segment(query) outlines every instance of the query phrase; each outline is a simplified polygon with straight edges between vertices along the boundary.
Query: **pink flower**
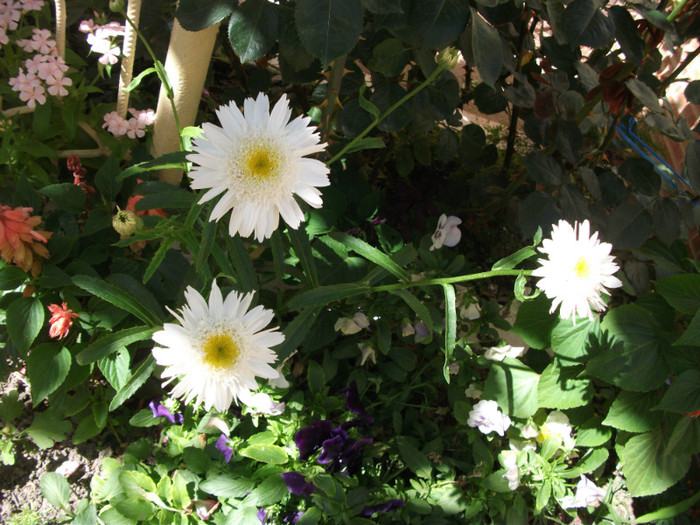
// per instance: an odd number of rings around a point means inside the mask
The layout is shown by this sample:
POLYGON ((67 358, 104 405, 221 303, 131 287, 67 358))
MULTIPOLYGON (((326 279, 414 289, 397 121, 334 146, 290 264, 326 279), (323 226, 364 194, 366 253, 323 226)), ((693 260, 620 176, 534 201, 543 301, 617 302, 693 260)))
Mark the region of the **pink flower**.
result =
POLYGON ((129 125, 125 119, 118 115, 117 111, 113 111, 104 115, 104 120, 105 122, 102 127, 107 129, 107 131, 111 133, 115 136, 122 136, 127 133, 129 129, 129 125))
POLYGON ((24 13, 35 10, 41 10, 44 4, 44 0, 21 0, 23 14, 24 13))
POLYGON ((127 136, 132 139, 137 138, 141 138, 145 136, 145 132, 142 125, 138 118, 131 117, 127 122, 128 127, 127 132, 127 136))
POLYGON ((45 90, 40 81, 33 73, 26 74, 26 76, 20 68, 19 76, 10 78, 8 82, 14 91, 19 91, 19 98, 24 102, 26 102, 28 107, 34 108, 37 102, 40 104, 44 104, 46 100, 45 90))
POLYGON ((89 34, 87 37, 87 41, 91 46, 90 50, 93 52, 103 55, 97 60, 104 65, 117 63, 120 52, 119 47, 112 45, 111 41, 101 36, 97 32, 94 34, 89 34))
POLYGON ((128 110, 130 114, 137 118, 143 127, 153 124, 155 120, 155 111, 151 109, 141 110, 140 111, 133 108, 129 108, 128 110))
POLYGON ((32 38, 31 40, 24 39, 16 41, 18 45, 20 45, 25 52, 37 51, 44 55, 49 54, 56 47, 56 41, 51 39, 51 31, 44 29, 40 29, 34 28, 32 38))
POLYGON ((80 22, 79 27, 79 31, 85 33, 93 33, 97 26, 96 25, 92 19, 87 19, 89 20, 84 20, 80 22))
POLYGON ((13 30, 17 29, 19 20, 22 12, 20 4, 15 2, 12 0, 6 0, 0 3, 0 28, 13 30))
POLYGON ((5 28, 0 26, 0 44, 3 45, 7 44, 9 41, 9 37, 7 36, 5 28))
POLYGON ((47 76, 45 80, 46 84, 49 86, 48 89, 49 94, 56 96, 64 96, 68 95, 68 91, 64 87, 72 85, 72 79, 65 77, 61 74, 56 76, 52 75, 47 76))
POLYGON ((67 335, 69 330, 73 324, 73 319, 78 317, 78 314, 67 308, 67 304, 64 301, 61 306, 54 304, 49 305, 48 308, 52 315, 52 316, 49 320, 50 327, 49 334, 51 338, 63 339, 67 335))
POLYGON ((443 246, 453 247, 458 244, 461 238, 461 231, 457 226, 462 223, 462 220, 455 216, 446 216, 446 214, 442 214, 439 219, 437 227, 431 238, 432 240, 432 246, 430 247, 430 251, 441 248, 443 246))

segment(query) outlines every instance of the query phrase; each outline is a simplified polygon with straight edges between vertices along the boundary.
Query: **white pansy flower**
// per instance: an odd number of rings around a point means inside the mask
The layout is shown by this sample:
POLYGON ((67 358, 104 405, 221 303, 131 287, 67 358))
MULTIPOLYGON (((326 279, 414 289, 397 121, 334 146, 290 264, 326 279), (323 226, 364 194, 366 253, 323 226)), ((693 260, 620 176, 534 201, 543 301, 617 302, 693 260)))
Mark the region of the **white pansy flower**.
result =
POLYGON ((273 401, 271 397, 267 394, 262 392, 242 396, 241 400, 249 409, 251 411, 258 414, 263 414, 271 416, 276 416, 282 414, 286 408, 286 404, 283 402, 280 403, 273 401))
POLYGON ((351 335, 360 332, 360 331, 369 327, 369 321, 365 314, 360 312, 354 314, 353 318, 348 318, 342 317, 337 320, 333 328, 345 335, 351 335))
POLYGON ((514 358, 518 358, 525 354, 526 350, 525 347, 516 347, 507 345, 500 347, 494 347, 490 348, 485 352, 484 357, 489 360, 501 362, 507 357, 514 358))
POLYGON ((185 294, 187 305, 181 308, 178 313, 170 310, 179 323, 166 323, 161 331, 154 333, 152 338, 159 346, 152 349, 157 364, 165 367, 161 375, 165 380, 164 386, 178 378, 171 395, 198 406, 203 403, 207 411, 213 407, 220 411, 227 410, 234 401, 250 399, 251 392, 258 389, 256 377, 267 379, 277 378, 279 373, 269 365, 276 360, 277 354, 269 348, 284 342, 284 335, 275 328, 264 329, 274 318, 273 312, 260 306, 249 310, 254 294, 241 295, 233 290, 224 300, 220 290, 214 280, 208 302, 193 287, 187 287, 185 294))
POLYGON ((309 125, 310 117, 298 117, 290 122, 291 110, 284 94, 271 111, 268 97, 261 93, 256 99, 248 98, 244 101, 244 114, 239 110, 233 102, 216 110, 221 127, 206 122, 202 126, 203 135, 193 141, 193 154, 188 155, 187 159, 195 164, 189 175, 192 189, 208 189, 200 200, 200 204, 221 195, 210 216, 210 221, 217 221, 230 211, 229 234, 246 237, 252 234, 259 241, 269 238, 278 227, 280 215, 291 228, 296 229, 304 219, 304 214, 295 199, 295 194, 315 209, 322 206, 321 194, 317 187, 329 186, 328 169, 323 162, 305 156, 323 151, 326 145, 320 141, 317 131, 309 125))
POLYGON ((527 450, 535 450, 535 445, 530 442, 514 440, 510 440, 509 445, 509 450, 502 451, 499 457, 503 466, 508 471, 502 477, 508 480, 508 485, 510 490, 516 490, 520 483, 520 474, 517 462, 519 452, 527 450))
POLYGON ((528 422, 521 430, 521 436, 526 439, 533 439, 537 438, 540 432, 538 426, 533 422, 528 422))
POLYGON ((363 366, 367 360, 371 360, 373 364, 376 364, 376 353, 373 347, 366 343, 360 343, 357 345, 361 353, 361 361, 360 365, 363 366))
POLYGON ((465 389, 465 395, 469 398, 480 399, 482 394, 482 390, 477 387, 479 386, 474 383, 472 383, 468 385, 467 389, 465 389))
POLYGON ((502 437, 511 424, 510 418, 506 415, 500 412, 497 402, 490 400, 482 400, 475 404, 469 414, 467 424, 471 427, 477 427, 482 433, 487 434, 495 432, 502 437))
POLYGON ((455 216, 449 216, 449 217, 443 214, 439 218, 437 227, 431 238, 432 240, 432 246, 430 247, 430 251, 441 248, 443 246, 453 247, 458 244, 461 238, 461 231, 457 226, 462 223, 462 220, 455 216))
POLYGON ((539 251, 547 256, 547 259, 538 259, 539 267, 533 271, 532 276, 541 277, 537 285, 553 303, 550 312, 554 312, 560 305, 560 318, 576 320, 576 315, 593 319, 592 310, 605 311, 606 305, 601 296, 602 293, 608 294, 608 288, 622 287, 622 282, 613 275, 620 269, 610 254, 613 245, 606 243, 601 243, 598 239, 598 233, 590 234, 590 223, 586 220, 573 226, 561 219, 558 224, 552 227, 551 238, 544 240, 539 251))
POLYGON ((591 506, 597 507, 602 501, 606 493, 601 489, 583 475, 582 475, 577 485, 575 495, 563 497, 560 501, 561 506, 565 509, 574 508, 583 508, 591 506))
POLYGON ((548 416, 546 421, 539 429, 539 433, 536 439, 540 443, 544 442, 547 438, 552 437, 558 438, 566 450, 570 450, 574 448, 575 442, 571 435, 572 427, 566 414, 560 411, 553 411, 548 416))

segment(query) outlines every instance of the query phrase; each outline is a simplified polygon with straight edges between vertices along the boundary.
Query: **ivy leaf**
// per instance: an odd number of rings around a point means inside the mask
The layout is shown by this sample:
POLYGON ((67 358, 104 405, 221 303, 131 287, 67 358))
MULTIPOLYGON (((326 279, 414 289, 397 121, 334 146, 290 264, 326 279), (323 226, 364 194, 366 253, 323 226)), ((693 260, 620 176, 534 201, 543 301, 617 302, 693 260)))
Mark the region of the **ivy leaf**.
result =
POLYGON ((296 7, 295 16, 298 34, 303 45, 311 54, 319 58, 324 68, 327 68, 332 61, 353 49, 359 39, 362 28, 363 11, 360 0, 298 0, 296 7))
POLYGON ((183 28, 189 31, 200 31, 220 21, 227 16, 231 14, 238 4, 238 0, 208 0, 204 2, 200 0, 180 0, 175 15, 183 28))
POLYGON ((633 497, 649 496, 661 493, 684 477, 690 465, 691 454, 666 454, 666 448, 667 438, 660 429, 656 431, 637 435, 630 438, 624 446, 617 447, 628 489, 633 497))
POLYGON ((228 36, 234 50, 242 62, 253 61, 263 56, 274 44, 278 35, 279 17, 276 5, 264 0, 247 0, 232 12, 229 23, 228 36))

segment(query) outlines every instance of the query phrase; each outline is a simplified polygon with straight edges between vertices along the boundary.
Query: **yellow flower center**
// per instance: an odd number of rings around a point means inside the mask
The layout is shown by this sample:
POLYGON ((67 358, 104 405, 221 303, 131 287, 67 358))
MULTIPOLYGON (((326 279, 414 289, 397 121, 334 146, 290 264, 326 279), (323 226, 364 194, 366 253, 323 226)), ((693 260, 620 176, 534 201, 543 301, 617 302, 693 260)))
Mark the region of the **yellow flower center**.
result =
POLYGON ((203 346, 204 358, 205 364, 214 369, 219 369, 228 368, 235 363, 238 358, 240 351, 239 347, 232 337, 232 336, 226 333, 217 332, 207 338, 203 346))
POLYGON ((590 265, 587 259, 583 256, 580 256, 576 262, 574 268, 574 272, 578 278, 584 279, 589 277, 591 270, 590 265))
POLYGON ((244 171, 247 178, 252 180, 257 183, 264 182, 276 178, 279 173, 280 169, 281 160, 280 156, 270 145, 263 142, 261 143, 253 144, 244 161, 245 166, 244 171))

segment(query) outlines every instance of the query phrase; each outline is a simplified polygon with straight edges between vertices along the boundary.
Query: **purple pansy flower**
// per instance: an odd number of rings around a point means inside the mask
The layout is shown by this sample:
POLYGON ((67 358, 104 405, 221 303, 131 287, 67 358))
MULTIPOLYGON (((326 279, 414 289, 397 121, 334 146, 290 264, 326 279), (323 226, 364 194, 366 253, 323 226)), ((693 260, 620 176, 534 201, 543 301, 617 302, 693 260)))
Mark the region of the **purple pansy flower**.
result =
POLYGON ((393 499, 381 504, 371 505, 364 508, 360 516, 369 517, 378 512, 383 513, 396 509, 401 508, 405 506, 405 501, 398 499, 393 499))
POLYGON ((161 404, 158 399, 151 401, 148 405, 152 412, 154 418, 160 417, 164 417, 174 424, 181 424, 184 422, 184 418, 182 414, 178 413, 173 415, 165 406, 161 404))
POLYGON ((220 451, 222 454, 226 463, 229 463, 232 458, 233 454, 233 450, 228 444, 228 439, 226 435, 222 433, 215 445, 216 449, 220 451))
POLYGON ((299 459, 303 461, 307 460, 322 443, 330 437, 333 425, 331 421, 325 420, 320 420, 300 430, 294 435, 294 440, 299 450, 299 459))
POLYGON ((305 495, 309 495, 317 490, 313 484, 314 483, 306 482, 304 476, 296 472, 283 472, 281 475, 290 493, 298 496, 305 495))
POLYGON ((257 513, 257 517, 260 521, 262 525, 266 525, 266 519, 267 511, 263 508, 259 508, 257 513))
POLYGON ((361 402, 360 399, 356 382, 353 380, 348 387, 340 391, 345 394, 346 402, 346 409, 353 413, 362 417, 362 422, 366 424, 370 424, 374 422, 373 418, 369 416, 361 402))

